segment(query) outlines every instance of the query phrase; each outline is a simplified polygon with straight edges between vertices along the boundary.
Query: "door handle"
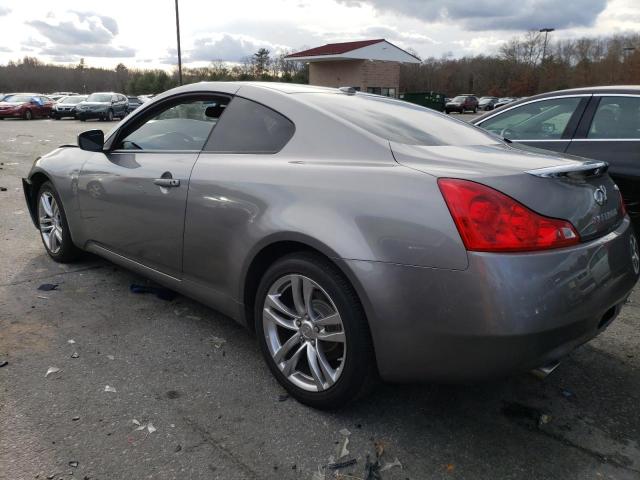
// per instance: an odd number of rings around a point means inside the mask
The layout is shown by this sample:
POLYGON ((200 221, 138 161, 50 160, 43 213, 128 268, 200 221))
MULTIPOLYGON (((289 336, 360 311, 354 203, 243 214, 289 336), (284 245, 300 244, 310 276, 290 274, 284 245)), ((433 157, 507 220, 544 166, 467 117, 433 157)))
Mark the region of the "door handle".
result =
POLYGON ((179 179, 167 178, 161 178, 157 179, 154 179, 153 182, 156 185, 163 187, 176 187, 180 186, 180 181, 179 179))

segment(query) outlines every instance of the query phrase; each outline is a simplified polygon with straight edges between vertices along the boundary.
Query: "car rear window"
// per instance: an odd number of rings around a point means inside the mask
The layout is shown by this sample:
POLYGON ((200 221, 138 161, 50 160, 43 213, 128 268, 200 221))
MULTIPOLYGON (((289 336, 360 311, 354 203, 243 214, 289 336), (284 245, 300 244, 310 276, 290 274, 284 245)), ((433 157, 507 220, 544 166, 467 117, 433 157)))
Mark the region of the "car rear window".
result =
POLYGON ((477 128, 434 111, 408 102, 370 95, 362 94, 351 95, 337 94, 309 93, 304 95, 305 100, 318 108, 343 119, 381 138, 398 143, 428 146, 455 145, 486 145, 499 143, 496 138, 477 128))

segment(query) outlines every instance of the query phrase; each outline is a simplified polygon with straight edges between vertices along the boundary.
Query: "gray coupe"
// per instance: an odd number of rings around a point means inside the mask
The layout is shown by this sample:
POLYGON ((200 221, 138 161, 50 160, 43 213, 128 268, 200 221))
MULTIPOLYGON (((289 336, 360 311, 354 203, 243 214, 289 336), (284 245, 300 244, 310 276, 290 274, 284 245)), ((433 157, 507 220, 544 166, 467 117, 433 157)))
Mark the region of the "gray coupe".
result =
POLYGON ((498 377, 552 364, 605 329, 619 312, 639 276, 640 256, 624 205, 604 162, 587 162, 516 146, 473 126, 413 104, 343 88, 335 89, 290 84, 217 82, 183 86, 158 95, 119 123, 106 137, 98 129, 79 134, 77 146, 65 145, 36 160, 24 184, 27 205, 49 255, 58 262, 73 261, 82 250, 97 254, 215 308, 253 330, 268 364, 278 381, 298 400, 319 408, 334 408, 367 392, 378 378, 388 381, 464 381, 498 377))

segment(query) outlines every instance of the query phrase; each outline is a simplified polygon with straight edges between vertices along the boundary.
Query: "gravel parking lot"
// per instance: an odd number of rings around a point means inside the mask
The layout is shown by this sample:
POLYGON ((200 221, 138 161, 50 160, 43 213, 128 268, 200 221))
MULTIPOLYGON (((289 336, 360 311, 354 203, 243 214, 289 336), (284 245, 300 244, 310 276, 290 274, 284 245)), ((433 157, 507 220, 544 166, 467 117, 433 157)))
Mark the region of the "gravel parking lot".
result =
POLYGON ((384 449, 381 464, 401 463, 381 473, 383 479, 558 479, 640 479, 640 295, 637 289, 619 318, 599 337, 571 354, 552 375, 542 382, 528 374, 489 384, 458 386, 426 385, 383 385, 370 397, 341 411, 329 413, 312 410, 286 397, 262 360, 253 337, 231 320, 181 295, 171 301, 129 292, 131 283, 144 283, 145 279, 93 256, 70 266, 55 264, 46 254, 25 206, 20 179, 26 175, 34 159, 60 144, 75 142, 76 133, 91 128, 111 129, 114 124, 68 120, 0 121, 0 192, 0 362, 9 361, 0 370, 0 479, 57 478, 116 479, 323 479, 325 466, 349 430, 348 450, 357 463, 340 470, 345 479, 368 478, 365 474, 366 457, 384 449), (38 290, 44 284, 58 285, 54 290, 38 290), (60 370, 45 377, 50 366, 60 370))

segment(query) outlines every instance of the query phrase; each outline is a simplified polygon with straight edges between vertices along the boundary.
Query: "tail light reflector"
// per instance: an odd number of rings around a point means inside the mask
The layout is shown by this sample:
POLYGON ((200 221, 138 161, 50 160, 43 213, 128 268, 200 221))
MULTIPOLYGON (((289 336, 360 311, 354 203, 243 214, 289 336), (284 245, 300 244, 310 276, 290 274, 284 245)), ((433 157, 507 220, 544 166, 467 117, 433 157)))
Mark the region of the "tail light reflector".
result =
POLYGON ((459 179, 443 178, 438 180, 438 184, 465 246, 468 251, 507 252, 536 251, 571 246, 579 243, 580 238, 574 226, 568 221, 544 216, 535 212, 508 196, 494 189, 475 182, 459 179))

